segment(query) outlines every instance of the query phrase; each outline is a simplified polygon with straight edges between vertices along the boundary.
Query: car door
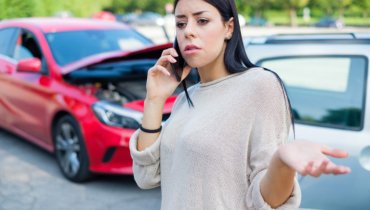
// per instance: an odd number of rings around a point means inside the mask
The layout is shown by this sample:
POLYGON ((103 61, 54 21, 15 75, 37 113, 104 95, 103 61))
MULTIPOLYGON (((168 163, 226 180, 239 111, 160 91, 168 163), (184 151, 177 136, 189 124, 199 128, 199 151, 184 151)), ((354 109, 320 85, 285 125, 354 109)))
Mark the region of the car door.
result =
POLYGON ((45 142, 49 137, 51 126, 47 124, 50 117, 49 107, 54 105, 51 104, 53 93, 50 87, 51 81, 45 60, 37 38, 31 31, 21 28, 15 44, 12 59, 18 62, 25 59, 33 58, 37 58, 42 62, 41 72, 31 72, 15 70, 12 74, 3 79, 2 87, 0 93, 8 107, 5 111, 8 113, 8 122, 11 129, 16 132, 39 144, 40 144, 45 146, 51 142, 45 142))
POLYGON ((7 128, 8 123, 7 123, 9 118, 8 111, 4 111, 9 109, 9 105, 5 102, 3 93, 4 91, 4 80, 8 77, 15 71, 16 65, 16 61, 12 58, 16 37, 18 33, 18 29, 14 28, 0 28, 0 117, 0 126, 7 128))
POLYGON ((253 46, 247 47, 247 52, 254 62, 277 72, 285 83, 292 106, 296 124, 296 139, 307 139, 327 145, 333 148, 339 148, 349 152, 349 157, 344 159, 332 159, 335 163, 349 166, 352 170, 351 174, 338 176, 324 175, 319 178, 307 177, 298 177, 302 191, 302 208, 317 209, 334 209, 338 210, 345 209, 370 209, 370 187, 369 183, 370 177, 370 130, 368 122, 370 118, 366 111, 367 106, 366 99, 369 93, 367 89, 368 75, 368 59, 370 55, 369 45, 364 46, 356 44, 347 46, 318 44, 306 45, 277 45, 253 46))

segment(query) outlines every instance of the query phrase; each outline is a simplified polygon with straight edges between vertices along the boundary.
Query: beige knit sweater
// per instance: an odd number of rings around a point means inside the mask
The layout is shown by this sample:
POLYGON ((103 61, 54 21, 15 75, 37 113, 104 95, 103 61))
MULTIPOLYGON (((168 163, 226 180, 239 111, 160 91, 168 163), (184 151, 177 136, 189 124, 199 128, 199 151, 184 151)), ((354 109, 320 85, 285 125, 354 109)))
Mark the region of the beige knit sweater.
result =
MULTIPOLYGON (((142 151, 137 151, 137 139, 139 130, 135 132, 130 141, 130 149, 133 160, 134 177, 139 187, 146 189, 161 186, 162 197, 161 210, 236 210, 259 209, 272 209, 263 199, 260 192, 260 182, 265 173, 271 158, 279 145, 287 141, 290 124, 289 117, 282 90, 276 78, 272 73, 259 68, 254 68, 241 73, 233 74, 210 82, 197 84, 189 88, 189 93, 194 103, 195 108, 190 108, 183 93, 179 95, 174 105, 170 118, 165 122, 162 132, 154 144, 142 151)), ((290 199, 277 209, 297 209, 300 203, 301 195, 297 181, 290 199)))

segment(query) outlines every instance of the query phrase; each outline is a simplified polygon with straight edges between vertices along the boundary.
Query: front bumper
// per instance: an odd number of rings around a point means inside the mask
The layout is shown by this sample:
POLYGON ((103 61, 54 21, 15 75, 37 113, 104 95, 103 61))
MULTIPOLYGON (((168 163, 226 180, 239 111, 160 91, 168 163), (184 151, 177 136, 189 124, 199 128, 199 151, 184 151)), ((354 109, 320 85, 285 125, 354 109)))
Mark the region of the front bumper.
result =
POLYGON ((82 122, 82 128, 88 155, 89 157, 90 171, 97 173, 120 174, 133 174, 132 167, 132 159, 130 155, 129 146, 129 141, 131 136, 136 130, 108 126, 103 124, 94 117, 94 120, 82 122))

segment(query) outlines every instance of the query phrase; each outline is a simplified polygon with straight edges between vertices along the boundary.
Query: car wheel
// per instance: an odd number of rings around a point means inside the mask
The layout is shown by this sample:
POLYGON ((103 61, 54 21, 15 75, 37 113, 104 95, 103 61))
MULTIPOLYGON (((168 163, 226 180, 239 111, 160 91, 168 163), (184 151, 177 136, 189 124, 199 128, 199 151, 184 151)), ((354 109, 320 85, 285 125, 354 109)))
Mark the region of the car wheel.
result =
POLYGON ((78 124, 74 118, 68 115, 67 115, 60 118, 56 123, 53 129, 53 136, 55 152, 56 158, 59 166, 64 176, 68 179, 74 182, 82 182, 87 180, 91 177, 91 173, 89 170, 89 161, 86 149, 82 135, 78 124))

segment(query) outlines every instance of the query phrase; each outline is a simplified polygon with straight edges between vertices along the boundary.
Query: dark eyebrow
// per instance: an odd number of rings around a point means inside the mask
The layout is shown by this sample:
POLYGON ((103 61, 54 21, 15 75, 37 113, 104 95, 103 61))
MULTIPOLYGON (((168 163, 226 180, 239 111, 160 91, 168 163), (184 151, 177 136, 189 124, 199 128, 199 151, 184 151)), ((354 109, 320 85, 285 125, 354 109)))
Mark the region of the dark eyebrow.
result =
MULTIPOLYGON (((200 12, 196 12, 191 15, 195 16, 198 16, 206 12, 209 12, 207 11, 198 11, 200 12)), ((176 15, 176 18, 186 18, 186 16, 184 15, 176 15)))

